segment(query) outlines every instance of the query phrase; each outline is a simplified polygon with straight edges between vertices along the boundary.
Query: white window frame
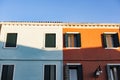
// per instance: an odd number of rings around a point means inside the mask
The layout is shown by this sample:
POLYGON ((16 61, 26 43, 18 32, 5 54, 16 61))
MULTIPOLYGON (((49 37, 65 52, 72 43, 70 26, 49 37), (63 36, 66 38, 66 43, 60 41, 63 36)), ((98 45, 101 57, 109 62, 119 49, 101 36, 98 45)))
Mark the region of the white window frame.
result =
MULTIPOLYGON (((81 49, 81 45, 80 47, 64 47, 67 49, 81 49)), ((80 34, 80 32, 67 32, 64 34, 80 34)))
MULTIPOLYGON (((81 65, 82 67, 82 64, 80 63, 66 63, 66 66, 69 66, 68 70, 70 70, 70 67, 73 66, 77 66, 81 65)), ((66 75, 66 72, 65 74, 65 75, 69 76, 70 79, 70 72, 69 74, 67 73, 66 75)), ((78 76, 78 72, 77 74, 76 77, 77 75, 77 80, 79 79, 78 76)), ((76 67, 75 69, 77 71, 78 71, 76 67)), ((82 75, 83 78, 83 73, 81 73, 82 75)), ((66 69, 64 70, 66 71, 66 69)))
POLYGON ((120 66, 120 64, 114 63, 116 64, 111 63, 113 64, 110 63, 108 64, 107 65, 107 70, 108 80, 111 80, 110 76, 111 77, 109 72, 111 71, 108 71, 108 66, 120 66))
POLYGON ((57 33, 55 32, 48 32, 43 34, 45 35, 42 37, 44 37, 43 44, 44 42, 43 46, 45 46, 42 48, 49 50, 53 50, 58 48, 57 43, 57 33), (56 39, 56 43, 55 47, 45 47, 46 33, 47 34, 55 34, 56 36, 56 38, 55 41, 56 39))
POLYGON ((4 43, 4 47, 2 48, 10 49, 14 49, 18 48, 18 33, 16 32, 9 32, 5 34, 4 43), (17 35, 16 47, 6 47, 7 38, 7 34, 9 34, 10 33, 16 33, 17 35))
MULTIPOLYGON (((106 34, 111 35, 109 34, 113 35, 111 34, 117 34, 119 32, 105 32, 102 34, 106 34)), ((107 47, 104 49, 119 49, 119 47, 107 47)))

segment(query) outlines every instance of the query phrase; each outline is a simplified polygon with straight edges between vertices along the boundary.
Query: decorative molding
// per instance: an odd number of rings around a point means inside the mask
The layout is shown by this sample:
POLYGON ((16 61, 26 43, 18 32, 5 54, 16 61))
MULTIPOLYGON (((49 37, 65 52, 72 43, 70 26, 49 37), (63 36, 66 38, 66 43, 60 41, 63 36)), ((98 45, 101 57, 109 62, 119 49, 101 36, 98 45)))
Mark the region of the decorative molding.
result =
POLYGON ((62 26, 64 28, 117 28, 117 30, 120 26, 120 24, 114 23, 105 23, 107 24, 103 23, 69 23, 55 22, 24 22, 20 21, 22 22, 0 22, 0 24, 2 24, 4 26, 62 26))

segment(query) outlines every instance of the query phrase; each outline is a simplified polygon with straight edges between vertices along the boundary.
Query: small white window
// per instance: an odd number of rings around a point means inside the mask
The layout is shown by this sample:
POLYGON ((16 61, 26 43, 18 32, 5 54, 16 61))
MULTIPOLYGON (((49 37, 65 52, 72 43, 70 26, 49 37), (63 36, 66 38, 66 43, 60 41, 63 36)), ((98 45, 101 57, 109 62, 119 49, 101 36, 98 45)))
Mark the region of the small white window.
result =
POLYGON ((71 47, 71 48, 74 47, 81 47, 81 37, 80 33, 65 33, 64 36, 64 47, 68 48, 71 47))
POLYGON ((82 66, 83 65, 65 65, 65 80, 83 80, 82 66))
POLYGON ((1 80, 13 80, 13 75, 14 69, 14 65, 3 65, 2 67, 2 71, 1 80))
POLYGON ((55 48, 56 46, 56 34, 54 33, 49 33, 45 34, 45 47, 48 48, 55 48))
POLYGON ((119 47, 119 40, 118 33, 105 33, 103 34, 102 35, 102 41, 103 47, 108 48, 115 48, 119 47))
POLYGON ((56 80, 56 65, 45 65, 44 68, 44 80, 56 80))
POLYGON ((5 47, 16 47, 17 43, 17 33, 7 33, 7 35, 5 47))

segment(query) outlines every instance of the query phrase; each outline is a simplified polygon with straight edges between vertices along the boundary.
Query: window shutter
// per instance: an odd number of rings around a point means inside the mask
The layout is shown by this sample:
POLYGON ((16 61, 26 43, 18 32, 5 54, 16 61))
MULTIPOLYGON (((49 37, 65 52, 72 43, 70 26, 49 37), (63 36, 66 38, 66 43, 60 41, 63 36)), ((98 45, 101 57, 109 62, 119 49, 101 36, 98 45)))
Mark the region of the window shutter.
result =
POLYGON ((78 80, 83 80, 83 71, 82 73, 83 69, 82 71, 82 65, 77 65, 76 64, 77 68, 78 80))
POLYGON ((13 80, 13 75, 14 69, 14 65, 3 65, 2 74, 1 80, 13 80))
POLYGON ((81 34, 77 34, 76 38, 77 36, 77 41, 76 39, 77 43, 76 45, 78 45, 75 47, 81 47, 81 34))
POLYGON ((8 72, 9 76, 8 74, 8 80, 13 80, 13 78, 14 66, 13 65, 9 65, 8 68, 8 72))
POLYGON ((50 66, 49 65, 45 65, 44 69, 45 67, 44 71, 45 69, 44 74, 44 80, 50 80, 50 66))
POLYGON ((108 65, 105 67, 107 68, 108 80, 111 80, 110 70, 110 66, 108 65))
POLYGON ((63 47, 66 47, 66 34, 64 32, 63 37, 63 47))
POLYGON ((113 39, 113 46, 115 47, 119 47, 119 42, 118 33, 112 35, 113 39))
POLYGON ((68 34, 65 34, 65 47, 68 47, 68 34))
POLYGON ((8 74, 7 76, 8 72, 7 74, 8 70, 8 66, 4 65, 2 67, 2 73, 1 80, 8 80, 7 78, 8 74))
POLYGON ((101 34, 102 43, 102 47, 105 48, 107 47, 106 40, 106 35, 105 34, 101 34))
POLYGON ((117 72, 118 80, 120 80, 120 66, 117 67, 117 72))
POLYGON ((65 76, 65 80, 69 80, 69 67, 70 66, 66 65, 64 67, 65 73, 64 71, 65 75, 63 76, 65 76))
POLYGON ((56 80, 56 65, 45 65, 44 70, 44 80, 56 80))
POLYGON ((56 80, 56 65, 51 65, 51 70, 50 68, 51 72, 50 70, 51 75, 50 78, 51 76, 50 80, 56 80))

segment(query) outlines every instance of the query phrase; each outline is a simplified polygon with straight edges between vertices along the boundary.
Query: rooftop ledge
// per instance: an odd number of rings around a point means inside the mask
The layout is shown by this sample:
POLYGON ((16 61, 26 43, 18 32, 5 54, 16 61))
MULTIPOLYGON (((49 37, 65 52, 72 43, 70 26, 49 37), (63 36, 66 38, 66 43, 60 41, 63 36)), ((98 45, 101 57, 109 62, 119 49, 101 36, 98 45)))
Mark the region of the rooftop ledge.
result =
POLYGON ((0 21, 0 24, 5 25, 21 26, 25 25, 26 26, 62 26, 66 28, 68 27, 71 28, 75 27, 76 28, 120 28, 120 23, 79 23, 67 22, 53 21, 0 21))

